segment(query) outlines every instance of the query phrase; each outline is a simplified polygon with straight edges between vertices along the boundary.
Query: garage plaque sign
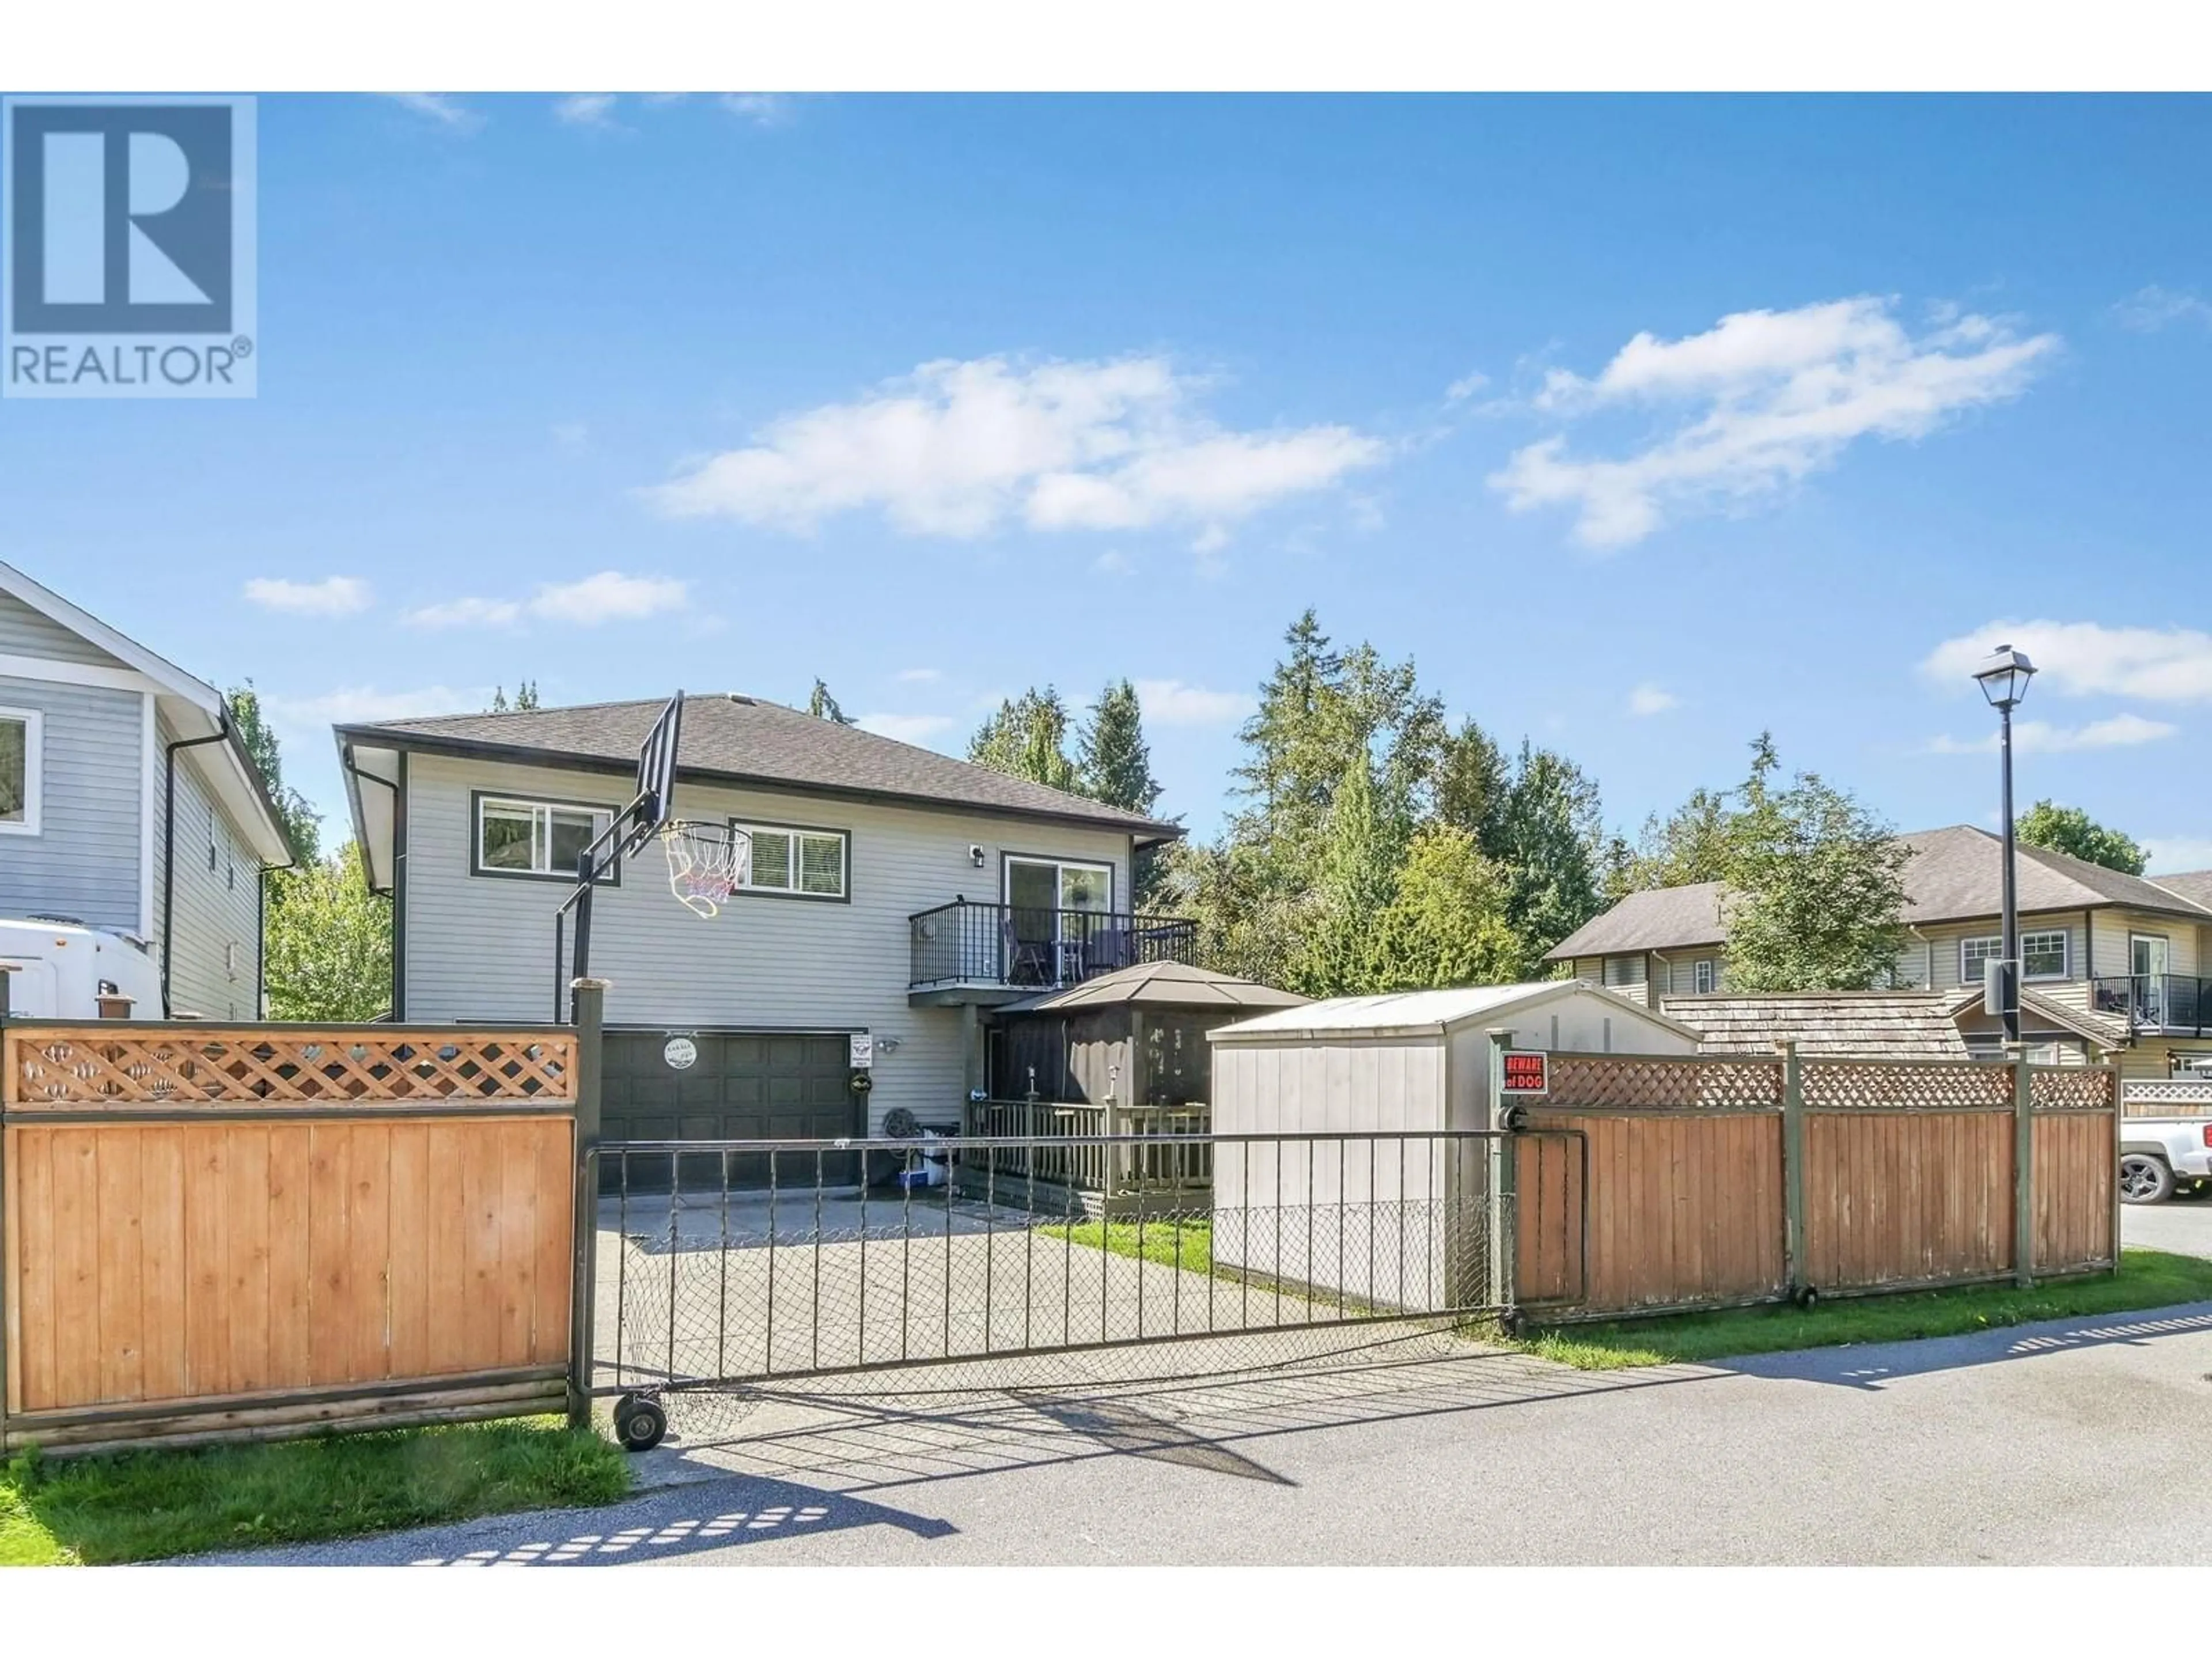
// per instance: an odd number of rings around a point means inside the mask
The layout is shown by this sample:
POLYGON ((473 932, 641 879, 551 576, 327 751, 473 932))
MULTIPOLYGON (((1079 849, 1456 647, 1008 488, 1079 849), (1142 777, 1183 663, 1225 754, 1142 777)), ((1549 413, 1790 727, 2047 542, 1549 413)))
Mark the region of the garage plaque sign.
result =
POLYGON ((864 1033, 851 1034, 848 1040, 848 1065, 854 1070, 866 1070, 872 1066, 873 1042, 872 1035, 864 1033))
POLYGON ((663 1048, 663 1060, 672 1069, 681 1070, 688 1069, 695 1064, 698 1057, 696 1044, 691 1037, 679 1035, 669 1037, 663 1048))
POLYGON ((1528 1096, 1543 1096, 1548 1092, 1547 1055, 1544 1051, 1509 1051, 1503 1054, 1502 1092, 1508 1095, 1528 1096))

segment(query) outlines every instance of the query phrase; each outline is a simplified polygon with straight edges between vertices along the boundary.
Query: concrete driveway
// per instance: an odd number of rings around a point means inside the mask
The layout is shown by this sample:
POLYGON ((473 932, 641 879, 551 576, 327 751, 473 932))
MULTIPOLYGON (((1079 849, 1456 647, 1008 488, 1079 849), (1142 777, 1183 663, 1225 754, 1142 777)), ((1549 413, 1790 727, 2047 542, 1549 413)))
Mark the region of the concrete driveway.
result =
POLYGON ((2162 1204, 2124 1206, 2122 1211, 2123 1244, 2212 1258, 2212 1194, 2185 1197, 2179 1196, 2162 1204))
POLYGON ((2212 1563, 2212 1531, 2201 1483, 2147 1449, 2193 1444, 2212 1406, 2212 1304, 1909 1344, 1815 1352, 1717 1365, 1587 1374, 1424 1335, 1362 1357, 1226 1382, 1066 1386, 1044 1374, 1035 1387, 930 1394, 917 1376, 874 1389, 787 1389, 749 1401, 728 1444, 641 1460, 657 1488, 610 1510, 503 1518, 374 1540, 259 1553, 254 1561, 443 1565, 1620 1563, 2212 1563))

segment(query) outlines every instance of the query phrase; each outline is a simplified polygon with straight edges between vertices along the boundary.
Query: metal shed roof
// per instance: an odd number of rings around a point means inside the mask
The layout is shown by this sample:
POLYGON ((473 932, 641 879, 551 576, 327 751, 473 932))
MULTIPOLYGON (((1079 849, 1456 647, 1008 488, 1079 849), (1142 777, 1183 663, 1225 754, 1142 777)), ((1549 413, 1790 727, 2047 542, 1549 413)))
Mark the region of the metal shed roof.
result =
POLYGON ((1215 1042, 1326 1036, 1438 1036, 1478 1021, 1487 1024, 1509 1012, 1559 997, 1589 996, 1604 999, 1621 1012, 1695 1042, 1700 1032, 1609 990, 1574 981, 1554 980, 1513 985, 1456 988, 1330 999, 1273 1012, 1214 1030, 1207 1035, 1215 1042))

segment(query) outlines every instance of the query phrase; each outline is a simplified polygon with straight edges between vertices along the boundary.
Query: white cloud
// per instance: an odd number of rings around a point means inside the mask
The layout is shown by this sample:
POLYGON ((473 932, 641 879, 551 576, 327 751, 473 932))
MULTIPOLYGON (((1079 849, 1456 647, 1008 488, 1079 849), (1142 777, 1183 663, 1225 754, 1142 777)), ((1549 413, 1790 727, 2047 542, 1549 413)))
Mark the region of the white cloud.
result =
POLYGON ((769 127, 782 125, 792 118, 794 109, 794 101, 788 94, 756 92, 726 94, 719 100, 725 109, 758 126, 769 127))
POLYGON ((484 116, 447 94, 436 93, 391 93, 386 95, 405 108, 447 131, 458 134, 473 133, 484 125, 484 116))
POLYGON ((679 579, 629 575, 609 570, 571 583, 543 585, 529 600, 465 597, 422 606, 407 613, 404 620, 415 626, 433 629, 514 626, 527 618, 591 627, 607 622, 639 620, 683 608, 689 601, 689 584, 679 579))
POLYGON ((1195 407, 1203 384, 1158 357, 1022 365, 995 358, 930 362, 848 403, 830 404, 778 418, 753 446, 714 455, 645 495, 662 513, 677 517, 723 516, 802 532, 839 513, 875 509, 907 533, 973 538, 1018 522, 1035 530, 1126 530, 1180 523, 1207 534, 1292 496, 1328 488, 1386 456, 1382 442, 1340 425, 1240 433, 1222 428, 1195 407))
POLYGON ((1471 372, 1451 383, 1446 390, 1445 399, 1448 404, 1456 404, 1463 401, 1484 389, 1489 383, 1489 376, 1479 372, 1471 372))
MULTIPOLYGON (((2034 720, 2015 720, 2013 729, 2015 749, 2021 753, 2054 753, 2135 746, 2176 736, 2179 727, 2130 713, 2125 713, 2076 726, 2061 726, 2034 720)), ((1928 744, 1929 753, 1953 755, 1994 752, 1999 743, 1998 734, 1993 731, 1979 738, 1965 740, 1941 735, 1928 744)))
POLYGON ((299 582, 280 578, 254 578, 245 582, 242 593, 249 602, 270 610, 295 614, 330 617, 349 615, 368 609, 373 601, 368 584, 360 579, 333 575, 316 582, 299 582))
POLYGON ((2148 857, 2147 872, 2153 876, 2212 869, 2212 837, 2145 837, 2141 843, 2148 857))
POLYGON ((2051 333, 2020 339, 1997 321, 1974 314, 1954 315, 1916 339, 1895 319, 1889 301, 1865 296, 1778 311, 1734 313, 1704 333, 1669 341, 1640 332, 1592 380, 1554 368, 1533 401, 1537 410, 1570 421, 1610 411, 1656 413, 1662 430, 1620 459, 1583 459, 1570 453, 1564 434, 1520 448, 1489 481, 1516 512, 1562 504, 1577 508, 1576 538, 1592 548, 1616 548, 1638 542, 1676 516, 1745 506, 1837 464, 1852 441, 1869 436, 1896 441, 1923 437, 1960 411, 2016 396, 2059 340, 2051 333))
POLYGON ((2099 623, 2036 620, 1992 622, 1981 629, 1943 641, 1922 662, 1922 672, 1932 679, 1965 688, 1974 671, 1998 642, 2008 643, 2028 655, 2039 671, 2030 694, 2047 687, 2063 695, 2117 695, 2166 702, 2212 701, 2212 634, 2183 628, 2110 627, 2099 623))
POLYGON ((1626 705, 1630 714, 1639 718, 1655 716, 1677 707, 1680 699, 1654 684, 1645 683, 1634 688, 1628 696, 1626 705))
POLYGON ((606 128, 616 125, 611 117, 617 100, 616 94, 603 93, 572 94, 556 100, 553 108, 556 119, 567 125, 606 128))
POLYGON ((1139 679, 1134 684, 1144 719, 1156 726, 1198 726, 1225 725, 1248 717, 1257 707, 1255 698, 1244 693, 1213 690, 1172 679, 1139 679))
POLYGON ((935 714, 906 714, 889 713, 860 714, 856 722, 861 729, 896 740, 921 745, 952 729, 957 723, 951 717, 935 714))
POLYGON ((931 683, 939 680, 943 678, 942 671, 934 668, 919 667, 899 671, 895 678, 900 682, 912 684, 931 683))
POLYGON ((2115 315, 2124 326, 2140 331, 2154 332, 2179 321, 2212 327, 2212 303, 2195 293, 2170 290, 2152 283, 2113 307, 2115 315))
POLYGON ((520 620, 523 606, 517 601, 465 597, 425 605, 406 612, 404 620, 412 626, 437 629, 465 627, 502 627, 513 625, 520 620))
POLYGON ((543 586, 527 606, 532 617, 590 626, 608 621, 639 620, 682 608, 689 600, 688 583, 679 579, 628 575, 610 570, 570 583, 543 586))

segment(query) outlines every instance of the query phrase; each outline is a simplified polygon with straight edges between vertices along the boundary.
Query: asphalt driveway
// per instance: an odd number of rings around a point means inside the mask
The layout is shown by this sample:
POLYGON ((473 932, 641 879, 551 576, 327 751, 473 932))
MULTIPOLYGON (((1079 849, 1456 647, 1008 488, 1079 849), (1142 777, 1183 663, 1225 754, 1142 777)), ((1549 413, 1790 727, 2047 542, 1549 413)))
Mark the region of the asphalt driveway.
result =
POLYGON ((2122 1210, 2123 1244, 2212 1258, 2212 1194, 2185 1197, 2179 1196, 2162 1204, 2124 1206, 2122 1210))
POLYGON ((2142 1449, 2191 1444, 2212 1405, 2212 1304, 1917 1342, 1614 1373, 1580 1373, 1428 1335, 1364 1358, 1227 1382, 1023 1386, 953 1393, 788 1391, 755 1400, 726 1445, 641 1460, 656 1488, 606 1510, 507 1517, 344 1544, 262 1553, 258 1562, 498 1565, 1243 1564, 2212 1563, 2212 1531, 2201 1484, 2142 1449))

